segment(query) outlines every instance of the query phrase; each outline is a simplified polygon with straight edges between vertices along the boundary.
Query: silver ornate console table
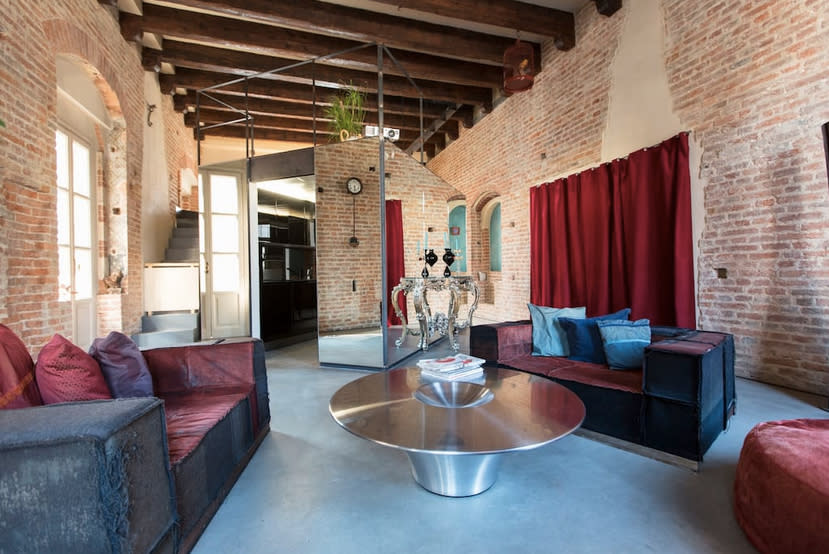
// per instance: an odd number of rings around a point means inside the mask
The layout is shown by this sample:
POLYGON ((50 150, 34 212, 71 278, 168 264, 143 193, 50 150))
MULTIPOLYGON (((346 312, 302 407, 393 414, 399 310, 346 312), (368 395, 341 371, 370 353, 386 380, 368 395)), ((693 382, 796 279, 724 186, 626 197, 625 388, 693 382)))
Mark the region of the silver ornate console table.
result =
POLYGON ((400 348, 408 334, 420 337, 419 348, 425 351, 429 349, 429 338, 436 333, 448 337, 453 350, 457 352, 459 348, 456 335, 458 331, 471 325, 472 317, 478 303, 479 291, 474 279, 468 276, 449 276, 451 277, 402 278, 391 294, 393 307, 397 316, 401 319, 402 324, 401 337, 394 343, 400 348), (450 296, 447 315, 438 311, 433 317, 426 293, 430 291, 436 292, 447 290, 450 296), (406 318, 399 307, 398 300, 400 291, 407 297, 411 296, 413 301, 420 330, 410 329, 406 318), (466 319, 458 322, 457 317, 460 304, 460 296, 462 292, 471 292, 472 298, 466 319))

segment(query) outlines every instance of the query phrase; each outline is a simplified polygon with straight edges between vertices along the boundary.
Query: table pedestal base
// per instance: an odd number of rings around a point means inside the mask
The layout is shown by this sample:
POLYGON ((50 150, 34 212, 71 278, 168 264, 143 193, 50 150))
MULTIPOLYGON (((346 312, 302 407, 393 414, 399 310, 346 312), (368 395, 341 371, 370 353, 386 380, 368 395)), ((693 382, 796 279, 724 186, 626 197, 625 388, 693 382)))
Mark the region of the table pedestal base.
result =
POLYGON ((461 497, 477 495, 489 489, 496 480, 501 459, 501 454, 457 454, 453 455, 430 453, 407 452, 411 465, 413 477, 417 483, 430 492, 443 496, 454 497, 461 497))

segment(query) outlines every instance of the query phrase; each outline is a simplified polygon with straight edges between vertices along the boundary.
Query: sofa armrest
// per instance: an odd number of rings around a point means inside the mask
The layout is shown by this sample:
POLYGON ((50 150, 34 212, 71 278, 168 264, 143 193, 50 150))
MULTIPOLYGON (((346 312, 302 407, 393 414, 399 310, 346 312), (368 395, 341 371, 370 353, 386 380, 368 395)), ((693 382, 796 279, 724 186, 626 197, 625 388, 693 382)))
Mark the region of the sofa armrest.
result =
POLYGON ((176 516, 174 491, 168 456, 163 405, 157 397, 68 403, 12 410, 0 410, 0 490, 4 491, 0 509, 0 543, 11 552, 37 551, 50 552, 149 552, 163 544, 171 544, 176 516))
POLYGON ((694 332, 696 330, 687 328, 671 326, 666 326, 652 325, 651 328, 652 342, 657 342, 668 339, 677 339, 694 332))
POLYGON ((532 323, 525 320, 490 324, 474 325, 470 331, 470 354, 484 359, 491 363, 501 363, 514 358, 531 354, 532 350, 532 323))
POLYGON ((726 407, 730 406, 734 398, 734 358, 733 338, 730 334, 695 331, 691 331, 675 338, 662 340, 646 347, 643 376, 643 391, 647 394, 661 397, 688 404, 707 406, 719 399, 725 399, 726 407))
POLYGON ((255 387, 255 411, 258 428, 263 428, 269 421, 269 402, 264 345, 260 339, 245 337, 192 345, 167 347, 144 350, 143 354, 153 378, 153 389, 156 395, 162 397, 169 395, 182 394, 200 390, 255 387))
POLYGON ((654 343, 646 348, 643 375, 643 441, 647 446, 699 461, 716 438, 726 427, 735 408, 733 335, 703 331, 691 331, 678 337, 654 343))

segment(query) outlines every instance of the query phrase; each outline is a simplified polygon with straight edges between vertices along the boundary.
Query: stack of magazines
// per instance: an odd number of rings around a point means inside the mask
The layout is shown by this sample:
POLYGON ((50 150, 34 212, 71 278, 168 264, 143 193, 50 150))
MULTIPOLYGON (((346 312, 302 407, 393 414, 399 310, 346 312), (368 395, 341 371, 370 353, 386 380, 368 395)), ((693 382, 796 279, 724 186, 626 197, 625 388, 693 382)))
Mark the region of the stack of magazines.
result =
POLYGON ((457 354, 443 358, 423 359, 417 362, 423 376, 451 380, 474 378, 483 375, 483 369, 481 366, 486 360, 464 354, 457 354))

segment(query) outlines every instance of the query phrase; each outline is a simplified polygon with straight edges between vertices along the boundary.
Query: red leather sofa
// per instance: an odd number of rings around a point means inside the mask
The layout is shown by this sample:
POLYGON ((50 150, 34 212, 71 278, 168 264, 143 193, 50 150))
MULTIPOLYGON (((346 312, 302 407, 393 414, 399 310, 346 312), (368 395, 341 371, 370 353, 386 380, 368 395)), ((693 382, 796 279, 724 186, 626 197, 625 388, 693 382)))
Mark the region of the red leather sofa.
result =
POLYGON ((652 327, 652 344, 645 349, 644 364, 640 370, 612 370, 607 366, 560 357, 532 355, 532 325, 529 320, 472 326, 470 333, 470 353, 489 362, 553 379, 576 393, 585 404, 586 414, 583 428, 662 451, 698 462, 727 424, 728 419, 736 410, 733 335, 670 327, 652 327))
MULTIPOLYGON (((0 490, 4 491, 0 509, 0 550, 54 552, 189 552, 269 430, 269 402, 263 344, 255 339, 237 339, 220 343, 150 349, 142 353, 152 376, 154 397, 68 402, 0 411, 0 490)), ((0 357, 7 353, 0 343, 0 357)))

